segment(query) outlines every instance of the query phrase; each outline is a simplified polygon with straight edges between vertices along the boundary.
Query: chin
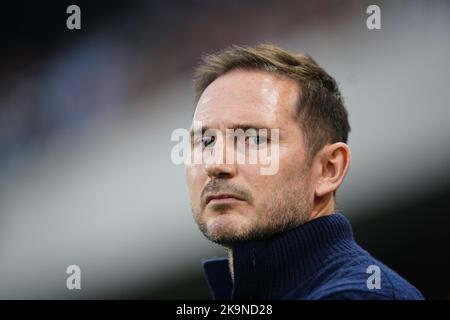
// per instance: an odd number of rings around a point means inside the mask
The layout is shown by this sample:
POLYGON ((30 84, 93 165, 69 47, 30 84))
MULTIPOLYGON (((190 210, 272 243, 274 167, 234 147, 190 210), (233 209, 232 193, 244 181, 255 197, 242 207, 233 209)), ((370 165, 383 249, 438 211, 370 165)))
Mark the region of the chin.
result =
POLYGON ((206 223, 206 227, 209 238, 215 242, 221 242, 221 238, 222 239, 227 242, 240 239, 245 235, 245 231, 248 227, 249 221, 237 213, 232 212, 228 213, 221 213, 209 218, 206 223))

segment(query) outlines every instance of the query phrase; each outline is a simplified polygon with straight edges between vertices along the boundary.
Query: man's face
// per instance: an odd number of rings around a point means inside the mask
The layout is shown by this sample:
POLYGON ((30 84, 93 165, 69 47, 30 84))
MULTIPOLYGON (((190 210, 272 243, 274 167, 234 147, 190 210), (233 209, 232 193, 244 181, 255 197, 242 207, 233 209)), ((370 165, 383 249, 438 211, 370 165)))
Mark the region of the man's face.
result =
MULTIPOLYGON (((228 247, 232 241, 241 241, 261 239, 306 222, 314 201, 310 170, 306 163, 307 158, 303 135, 295 115, 295 111, 301 88, 295 80, 261 71, 234 70, 218 78, 208 86, 199 99, 193 119, 201 122, 202 127, 220 131, 226 141, 226 129, 231 128, 266 128, 269 132, 273 129, 279 129, 279 147, 278 158, 279 168, 276 174, 268 175, 261 174, 261 164, 237 163, 228 164, 225 160, 218 164, 187 164, 186 169, 187 180, 190 191, 193 216, 203 234, 212 241, 228 247)), ((225 155, 229 147, 225 142, 220 147, 225 155)), ((273 143, 269 140, 267 148, 273 143)), ((251 143, 259 140, 252 138, 251 143)), ((208 149, 214 149, 214 144, 208 149)))

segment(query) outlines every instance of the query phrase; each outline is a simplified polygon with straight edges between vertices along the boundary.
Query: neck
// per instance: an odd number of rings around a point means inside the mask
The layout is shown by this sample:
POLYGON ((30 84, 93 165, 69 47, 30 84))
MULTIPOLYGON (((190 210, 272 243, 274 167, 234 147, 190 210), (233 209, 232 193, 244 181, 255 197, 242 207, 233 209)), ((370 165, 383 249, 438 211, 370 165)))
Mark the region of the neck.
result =
MULTIPOLYGON (((330 196, 326 196, 319 198, 315 198, 314 208, 309 214, 307 222, 321 217, 333 214, 335 210, 335 205, 334 198, 332 194, 328 195, 330 196)), ((232 245, 229 247, 227 247, 228 261, 228 266, 232 280, 234 281, 233 257, 232 245)))
POLYGON ((230 272, 230 273, 232 280, 234 280, 233 263, 233 257, 232 248, 230 247, 231 248, 227 248, 228 258, 228 265, 230 272))
POLYGON ((333 194, 329 194, 321 197, 316 197, 314 200, 314 206, 312 211, 310 212, 308 221, 310 221, 318 218, 324 216, 332 214, 335 210, 335 203, 333 194))

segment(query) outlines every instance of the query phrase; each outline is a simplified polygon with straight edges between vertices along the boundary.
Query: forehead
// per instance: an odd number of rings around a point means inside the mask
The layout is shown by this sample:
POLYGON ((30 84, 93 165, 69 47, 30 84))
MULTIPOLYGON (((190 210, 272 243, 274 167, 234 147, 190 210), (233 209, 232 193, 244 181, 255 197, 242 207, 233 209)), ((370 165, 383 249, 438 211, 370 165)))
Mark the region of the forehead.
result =
POLYGON ((251 123, 266 127, 279 127, 287 124, 285 122, 294 120, 295 110, 300 92, 300 87, 296 81, 287 77, 273 74, 264 71, 242 70, 234 70, 221 76, 214 81, 205 89, 198 102, 193 120, 198 121, 202 121, 203 125, 211 127, 230 126, 236 123, 251 123))

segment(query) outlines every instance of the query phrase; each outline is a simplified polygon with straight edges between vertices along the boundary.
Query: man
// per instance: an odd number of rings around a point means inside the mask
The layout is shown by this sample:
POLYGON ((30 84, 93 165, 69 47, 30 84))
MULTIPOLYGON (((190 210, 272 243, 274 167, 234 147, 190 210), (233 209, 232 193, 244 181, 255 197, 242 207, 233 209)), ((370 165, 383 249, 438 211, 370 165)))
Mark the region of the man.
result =
POLYGON ((196 79, 197 103, 191 128, 192 148, 203 161, 189 162, 185 168, 191 196, 193 216, 203 234, 210 240, 225 247, 229 257, 204 262, 204 271, 214 298, 219 299, 423 299, 419 291, 393 271, 372 257, 354 242, 349 221, 336 209, 335 195, 349 168, 351 158, 347 140, 350 129, 347 112, 335 80, 306 55, 292 53, 275 46, 266 44, 253 47, 232 47, 213 55, 205 56, 197 70, 196 79), (269 149, 272 160, 277 161, 277 171, 262 175, 261 167, 267 164, 231 161, 224 155, 250 153, 230 142, 230 129, 252 132, 244 137, 244 148, 269 149), (278 133, 272 137, 267 131, 278 133))

